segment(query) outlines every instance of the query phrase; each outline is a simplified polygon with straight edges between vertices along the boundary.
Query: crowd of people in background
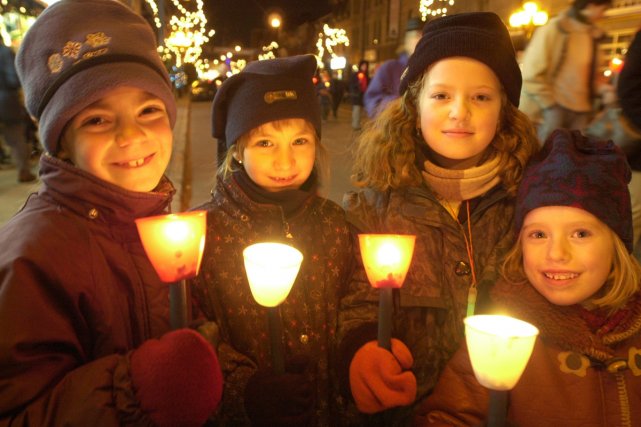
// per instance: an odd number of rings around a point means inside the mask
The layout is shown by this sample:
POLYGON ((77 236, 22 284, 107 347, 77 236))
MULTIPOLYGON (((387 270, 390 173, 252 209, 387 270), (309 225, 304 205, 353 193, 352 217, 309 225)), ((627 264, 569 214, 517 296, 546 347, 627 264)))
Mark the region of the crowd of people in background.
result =
POLYGON ((346 76, 319 67, 313 54, 255 61, 221 83, 212 101, 211 130, 218 159, 212 196, 192 209, 206 211, 207 227, 200 273, 189 280, 191 318, 173 331, 170 322, 170 285, 161 281, 148 259, 136 229, 136 219, 169 213, 175 188, 165 173, 171 156, 177 109, 170 77, 156 50, 155 35, 144 19, 116 0, 61 0, 46 8, 25 36, 17 54, 0 47, 0 129, 14 157, 20 182, 32 182, 25 125, 33 119, 44 151, 38 162, 40 188, 0 230, 0 425, 203 426, 473 426, 485 424, 491 395, 476 377, 465 338, 464 318, 478 314, 505 313, 532 324, 540 332, 522 378, 509 393, 504 414, 510 426, 641 425, 641 267, 635 255, 641 230, 641 151, 587 131, 611 107, 632 141, 641 144, 641 34, 632 41, 621 72, 606 86, 596 72, 596 46, 602 34, 597 22, 611 5, 611 0, 578 0, 535 32, 519 63, 508 29, 494 12, 459 13, 429 20, 409 19, 398 55, 373 71, 365 58, 346 76), (379 290, 371 286, 360 252, 359 234, 409 234, 416 237, 412 262, 402 287, 392 289, 390 345, 379 343, 379 290), (244 271, 243 248, 264 241, 290 244, 304 257, 287 299, 272 311, 256 303, 244 271), (337 117, 342 102, 351 106, 350 124, 354 141, 353 190, 345 194, 342 206, 318 194, 330 168, 322 138, 324 124, 337 117), (282 367, 271 357, 275 342, 283 348, 282 367), (283 335, 274 339, 275 323, 283 335), (607 102, 594 102, 607 92, 607 102))

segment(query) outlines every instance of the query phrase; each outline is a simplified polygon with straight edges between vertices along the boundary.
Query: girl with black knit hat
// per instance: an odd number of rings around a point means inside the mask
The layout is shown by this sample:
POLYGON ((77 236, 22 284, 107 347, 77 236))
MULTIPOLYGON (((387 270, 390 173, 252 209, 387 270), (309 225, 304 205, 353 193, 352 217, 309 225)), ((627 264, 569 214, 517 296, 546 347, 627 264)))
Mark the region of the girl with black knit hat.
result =
POLYGON ((193 281, 193 292, 200 307, 208 319, 215 321, 219 328, 220 342, 217 347, 225 379, 223 400, 214 420, 221 425, 298 426, 335 426, 341 416, 334 375, 336 363, 333 357, 339 295, 348 283, 353 259, 350 236, 343 210, 336 204, 319 196, 320 174, 323 169, 323 147, 321 143, 321 113, 313 81, 317 63, 313 54, 250 62, 242 71, 226 80, 219 89, 213 103, 213 136, 218 139, 220 165, 211 200, 195 209, 207 209, 207 235, 201 273, 193 281), (245 272, 243 249, 258 242, 278 242, 290 245, 302 252, 303 258, 299 273, 287 298, 278 307, 283 328, 285 372, 278 372, 271 359, 268 309, 254 301, 245 272))
MULTIPOLYGON (((515 218, 516 242, 505 260, 501 279, 491 291, 500 312, 531 323, 540 331, 531 357, 521 377, 508 395, 507 424, 522 427, 555 426, 641 426, 641 267, 632 254, 633 238, 629 190, 630 170, 623 153, 613 142, 588 139, 577 131, 557 130, 547 140, 542 150, 527 167, 518 192, 515 218)), ((480 425, 485 418, 488 408, 488 391, 475 380, 466 346, 462 347, 445 369, 433 393, 421 406, 416 425, 480 425)))
POLYGON ((508 31, 496 14, 483 12, 448 16, 429 21, 403 75, 400 88, 401 98, 390 103, 364 131, 358 143, 353 177, 356 185, 364 189, 346 194, 345 202, 348 218, 359 232, 412 234, 417 236, 415 253, 405 282, 400 289, 395 289, 391 352, 378 347, 374 341, 377 312, 377 295, 363 275, 357 275, 348 294, 342 301, 339 320, 340 360, 344 363, 341 378, 349 379, 351 396, 360 412, 379 415, 368 418, 365 424, 404 425, 411 412, 411 406, 430 392, 440 372, 463 339, 463 319, 467 314, 482 311, 487 302, 487 292, 496 279, 498 262, 512 243, 511 225, 514 212, 514 197, 526 163, 538 146, 534 128, 527 118, 517 110, 522 79, 508 31))
POLYGON ((0 229, 0 425, 43 426, 120 426, 124 425, 201 426, 216 408, 222 392, 221 372, 212 345, 192 329, 169 330, 169 285, 161 282, 144 251, 134 222, 137 218, 168 213, 174 188, 164 174, 171 155, 176 108, 169 77, 157 52, 155 36, 148 23, 122 3, 112 0, 62 0, 46 8, 27 32, 16 59, 28 111, 38 121, 40 137, 46 151, 40 158, 41 189, 27 199, 24 207, 0 229))

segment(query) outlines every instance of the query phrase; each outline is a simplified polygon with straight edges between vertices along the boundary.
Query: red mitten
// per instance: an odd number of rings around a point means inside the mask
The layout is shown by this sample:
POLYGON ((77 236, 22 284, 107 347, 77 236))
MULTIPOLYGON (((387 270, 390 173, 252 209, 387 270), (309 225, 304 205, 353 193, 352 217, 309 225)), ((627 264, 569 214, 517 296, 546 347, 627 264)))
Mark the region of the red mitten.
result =
POLYGON ((391 352, 378 346, 377 341, 371 341, 362 346, 356 353, 350 365, 349 375, 350 379, 350 388, 358 409, 362 412, 372 414, 397 406, 404 406, 413 403, 416 397, 417 388, 416 379, 412 372, 406 370, 413 365, 413 358, 408 348, 400 341, 396 339, 391 339, 391 352))
POLYGON ((187 329, 182 329, 165 334, 161 339, 150 339, 131 354, 130 368, 132 381, 142 408, 158 426, 202 426, 217 407, 221 398, 223 379, 217 357, 212 348, 197 332, 187 329))

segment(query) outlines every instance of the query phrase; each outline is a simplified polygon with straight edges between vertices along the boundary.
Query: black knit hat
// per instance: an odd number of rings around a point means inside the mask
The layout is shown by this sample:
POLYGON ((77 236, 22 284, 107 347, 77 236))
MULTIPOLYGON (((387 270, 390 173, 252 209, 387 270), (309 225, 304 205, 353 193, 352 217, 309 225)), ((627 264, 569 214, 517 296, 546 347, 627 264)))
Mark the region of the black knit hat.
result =
POLYGON ((495 13, 489 12, 473 12, 446 16, 429 21, 423 29, 423 35, 419 41, 414 52, 408 60, 408 65, 402 76, 399 91, 401 95, 406 91, 410 83, 416 80, 434 63, 444 58, 460 56, 473 58, 485 64, 493 70, 502 84, 510 101, 514 106, 518 107, 522 82, 522 78, 508 30, 505 25, 495 13))
POLYGON ((146 91, 161 99, 166 106, 172 127, 175 122, 176 108, 171 83, 167 72, 158 55, 155 36, 149 23, 126 6, 115 0, 62 0, 47 7, 28 31, 19 49, 16 60, 17 69, 24 91, 26 106, 30 114, 38 120, 41 141, 47 151, 55 155, 59 148, 59 140, 67 123, 83 109, 102 98, 110 91, 121 86, 132 86, 146 91))
POLYGON ((317 66, 316 58, 312 55, 300 55, 289 57, 251 62, 239 73, 225 80, 218 90, 214 99, 212 113, 212 135, 228 148, 242 135, 259 126, 272 121, 295 118, 305 119, 311 123, 320 138, 321 132, 321 118, 320 107, 312 80, 317 66))
POLYGON ((631 173, 624 154, 613 142, 592 139, 583 135, 578 131, 558 129, 549 136, 540 152, 533 157, 526 169, 518 190, 515 217, 515 228, 518 235, 528 212, 540 207, 549 206, 566 206, 579 208, 589 212, 611 228, 621 238, 629 252, 633 251, 633 237, 630 196, 628 188, 631 173))

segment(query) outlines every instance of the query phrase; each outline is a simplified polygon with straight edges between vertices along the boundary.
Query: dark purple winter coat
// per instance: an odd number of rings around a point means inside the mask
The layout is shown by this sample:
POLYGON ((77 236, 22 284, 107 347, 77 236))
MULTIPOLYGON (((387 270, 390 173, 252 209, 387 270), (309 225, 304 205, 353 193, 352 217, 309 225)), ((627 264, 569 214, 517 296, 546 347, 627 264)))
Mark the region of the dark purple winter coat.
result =
POLYGON ((155 192, 141 193, 128 191, 103 181, 59 159, 43 155, 40 166, 42 186, 38 193, 30 196, 22 210, 0 229, 0 391, 0 425, 41 426, 95 426, 152 425, 142 413, 130 379, 128 353, 146 340, 159 337, 169 330, 168 286, 160 281, 144 252, 134 222, 135 218, 161 214, 167 210, 175 189, 165 177, 155 192))

